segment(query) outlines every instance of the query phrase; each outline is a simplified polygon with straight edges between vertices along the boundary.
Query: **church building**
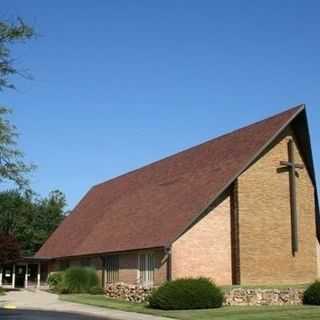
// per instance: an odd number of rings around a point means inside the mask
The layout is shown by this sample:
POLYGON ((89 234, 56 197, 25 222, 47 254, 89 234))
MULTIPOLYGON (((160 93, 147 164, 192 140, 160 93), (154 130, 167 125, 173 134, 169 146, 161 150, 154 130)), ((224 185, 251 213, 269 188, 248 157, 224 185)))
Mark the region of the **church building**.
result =
POLYGON ((300 105, 279 114, 224 135, 118 177, 92 187, 71 213, 50 237, 35 256, 49 272, 65 269, 70 266, 91 266, 95 268, 103 284, 118 282, 148 286, 156 286, 167 280, 185 277, 208 277, 220 285, 294 284, 311 282, 318 277, 320 268, 319 263, 319 205, 305 105, 300 105))

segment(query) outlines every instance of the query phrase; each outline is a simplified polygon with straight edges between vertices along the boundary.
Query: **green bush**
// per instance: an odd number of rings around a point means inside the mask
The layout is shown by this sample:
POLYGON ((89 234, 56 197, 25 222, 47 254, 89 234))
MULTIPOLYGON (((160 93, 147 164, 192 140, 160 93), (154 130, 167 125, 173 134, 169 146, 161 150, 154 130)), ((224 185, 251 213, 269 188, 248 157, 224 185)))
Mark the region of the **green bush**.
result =
POLYGON ((95 286, 90 288, 88 293, 94 295, 103 295, 104 293, 104 292, 103 288, 102 288, 98 286, 95 286))
POLYGON ((316 281, 307 288, 304 293, 303 299, 303 303, 309 305, 320 305, 320 282, 318 281, 316 281))
POLYGON ((220 288, 219 288, 207 278, 185 278, 167 282, 153 292, 149 300, 149 305, 153 308, 168 310, 195 309, 218 308, 222 306, 224 296, 220 288))
POLYGON ((99 280, 95 269, 94 268, 86 267, 87 275, 87 285, 88 289, 95 287, 99 287, 99 280))
POLYGON ((50 289, 52 290, 56 290, 58 286, 60 286, 63 280, 63 272, 53 272, 52 274, 51 272, 48 278, 48 284, 50 289))
POLYGON ((65 290, 65 293, 88 293, 91 288, 98 286, 98 278, 95 270, 91 268, 75 267, 71 267, 65 271, 63 279, 63 287, 60 288, 61 291, 65 290))
POLYGON ((65 287, 63 282, 59 282, 61 283, 58 283, 56 287, 54 289, 55 292, 61 294, 66 294, 70 293, 66 287, 65 287))

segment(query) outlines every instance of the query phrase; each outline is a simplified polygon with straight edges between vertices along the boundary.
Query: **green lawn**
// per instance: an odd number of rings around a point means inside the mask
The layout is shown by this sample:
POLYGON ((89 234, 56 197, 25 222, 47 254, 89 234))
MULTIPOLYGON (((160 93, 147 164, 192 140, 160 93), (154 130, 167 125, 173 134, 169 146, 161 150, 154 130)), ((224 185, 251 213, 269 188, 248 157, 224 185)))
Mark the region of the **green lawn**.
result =
POLYGON ((84 294, 80 294, 76 295, 64 295, 60 296, 60 299, 67 301, 97 306, 102 307, 134 312, 152 314, 179 319, 192 320, 207 320, 211 319, 216 320, 289 320, 293 319, 300 320, 320 320, 320 307, 306 306, 289 306, 283 307, 279 306, 259 307, 226 307, 218 309, 200 310, 167 311, 157 310, 153 310, 142 304, 136 304, 118 300, 109 299, 104 296, 98 295, 96 296, 84 294))

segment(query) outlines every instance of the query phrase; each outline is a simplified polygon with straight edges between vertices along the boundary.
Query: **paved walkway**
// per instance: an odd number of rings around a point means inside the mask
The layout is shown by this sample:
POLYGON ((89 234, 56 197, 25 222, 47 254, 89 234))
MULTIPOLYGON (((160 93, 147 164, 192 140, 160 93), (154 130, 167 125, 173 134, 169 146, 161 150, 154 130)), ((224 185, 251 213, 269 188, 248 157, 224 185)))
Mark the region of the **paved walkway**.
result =
POLYGON ((73 303, 59 300, 58 296, 54 294, 39 290, 21 290, 19 291, 10 291, 4 296, 0 296, 0 308, 5 306, 8 307, 14 307, 18 309, 31 310, 42 310, 64 312, 77 313, 99 317, 105 318, 111 320, 170 320, 167 318, 136 313, 96 307, 73 303))

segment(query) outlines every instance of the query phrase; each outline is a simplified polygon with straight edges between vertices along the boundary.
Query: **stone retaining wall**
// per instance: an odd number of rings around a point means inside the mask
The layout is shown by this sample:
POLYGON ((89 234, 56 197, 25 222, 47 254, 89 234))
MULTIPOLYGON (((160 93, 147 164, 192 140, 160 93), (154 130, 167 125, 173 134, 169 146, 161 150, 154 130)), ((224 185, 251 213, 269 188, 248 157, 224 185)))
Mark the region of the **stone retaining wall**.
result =
POLYGON ((150 295, 151 295, 152 289, 153 288, 146 288, 142 286, 134 285, 130 285, 122 283, 118 283, 114 284, 107 284, 105 291, 106 296, 112 298, 120 299, 132 302, 140 303, 145 302, 150 295))
POLYGON ((231 306, 245 306, 268 305, 297 305, 302 304, 303 294, 304 290, 302 289, 289 288, 285 289, 260 289, 237 288, 233 289, 225 293, 225 300, 224 304, 231 306))
MULTIPOLYGON (((290 288, 282 289, 238 288, 227 290, 225 297, 224 305, 231 306, 279 305, 295 305, 302 304, 303 293, 303 289, 290 288)), ((130 285, 122 283, 117 283, 115 284, 108 284, 105 289, 105 293, 107 297, 139 303, 145 302, 152 292, 152 288, 146 288, 136 285, 130 285)))

